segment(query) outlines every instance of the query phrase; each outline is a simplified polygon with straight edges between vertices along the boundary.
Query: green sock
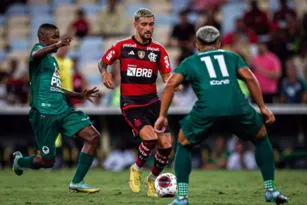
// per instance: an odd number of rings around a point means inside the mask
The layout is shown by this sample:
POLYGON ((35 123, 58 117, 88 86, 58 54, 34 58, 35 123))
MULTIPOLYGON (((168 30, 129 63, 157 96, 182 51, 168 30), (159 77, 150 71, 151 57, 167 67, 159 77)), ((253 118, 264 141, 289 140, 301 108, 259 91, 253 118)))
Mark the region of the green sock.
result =
POLYGON ((17 165, 23 168, 38 169, 38 167, 33 163, 33 159, 37 156, 35 155, 31 155, 31 156, 19 158, 17 161, 17 165))
POLYGON ((179 198, 181 197, 188 196, 188 190, 189 176, 191 172, 192 167, 191 152, 191 148, 186 147, 179 143, 177 143, 177 147, 175 159, 175 172, 177 179, 178 190, 178 194, 177 194, 179 198))
POLYGON ((256 148, 255 153, 255 158, 258 166, 261 171, 264 183, 265 189, 274 189, 274 174, 275 170, 274 153, 270 142, 267 133, 265 137, 265 138, 255 143, 256 148))
POLYGON ((94 157, 94 156, 86 154, 86 153, 81 152, 79 156, 78 164, 76 172, 72 181, 72 183, 76 184, 82 181, 84 181, 83 180, 89 169, 92 164, 94 157))

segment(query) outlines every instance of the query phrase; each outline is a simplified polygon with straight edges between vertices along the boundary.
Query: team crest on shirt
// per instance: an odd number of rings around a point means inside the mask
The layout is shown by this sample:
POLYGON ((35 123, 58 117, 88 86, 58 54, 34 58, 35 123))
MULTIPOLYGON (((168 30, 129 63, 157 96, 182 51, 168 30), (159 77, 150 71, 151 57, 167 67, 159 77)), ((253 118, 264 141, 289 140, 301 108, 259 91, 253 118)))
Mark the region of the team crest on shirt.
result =
POLYGON ((149 58, 151 62, 156 62, 157 58, 157 54, 155 54, 152 52, 148 55, 148 59, 149 58))
POLYGON ((138 56, 141 60, 142 59, 145 57, 145 52, 143 51, 138 51, 138 56))
POLYGON ((136 127, 142 126, 141 125, 142 123, 140 119, 134 119, 134 123, 136 127))

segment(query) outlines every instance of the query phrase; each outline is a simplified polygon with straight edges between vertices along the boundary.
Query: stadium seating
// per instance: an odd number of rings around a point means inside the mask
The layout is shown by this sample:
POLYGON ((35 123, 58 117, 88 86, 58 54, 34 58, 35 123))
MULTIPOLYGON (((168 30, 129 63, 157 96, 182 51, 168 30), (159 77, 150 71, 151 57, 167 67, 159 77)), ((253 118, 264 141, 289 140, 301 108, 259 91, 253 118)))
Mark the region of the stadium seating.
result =
MULTIPOLYGON (((118 40, 128 36, 122 36, 103 38, 99 36, 98 15, 101 10, 106 4, 108 0, 29 0, 27 4, 12 4, 4 15, 0 15, 0 51, 0 66, 6 67, 9 58, 19 55, 21 60, 27 60, 29 51, 34 44, 37 43, 37 30, 40 25, 44 23, 55 23, 60 30, 60 34, 65 36, 69 31, 69 26, 74 19, 76 10, 81 8, 87 13, 87 18, 91 24, 91 36, 81 39, 75 38, 70 47, 70 51, 68 55, 71 57, 79 57, 78 61, 80 68, 88 80, 90 84, 97 84, 100 80, 100 76, 97 76, 97 63, 104 51, 112 46, 118 40), (11 50, 8 54, 6 49, 9 44, 11 50)), ((131 25, 126 33, 131 36, 135 32, 132 25, 135 11, 140 8, 149 8, 153 10, 156 15, 156 25, 154 35, 154 39, 163 45, 168 43, 168 36, 171 31, 172 25, 178 21, 178 17, 177 13, 185 6, 186 0, 118 0, 121 4, 125 6, 125 12, 127 24, 131 25)), ((168 49, 172 64, 179 54, 178 48, 168 49)), ((197 16, 193 14, 188 17, 193 21, 196 21, 197 16)))

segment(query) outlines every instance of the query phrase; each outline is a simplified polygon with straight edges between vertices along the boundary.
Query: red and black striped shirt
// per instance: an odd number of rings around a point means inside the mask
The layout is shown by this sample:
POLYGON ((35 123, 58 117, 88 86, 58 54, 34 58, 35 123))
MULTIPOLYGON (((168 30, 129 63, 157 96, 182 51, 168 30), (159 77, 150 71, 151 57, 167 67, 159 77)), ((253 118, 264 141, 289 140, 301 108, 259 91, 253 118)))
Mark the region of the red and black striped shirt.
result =
POLYGON ((161 75, 172 72, 168 54, 163 46, 154 41, 151 41, 146 44, 141 44, 133 37, 124 39, 117 42, 105 53, 101 60, 110 66, 114 61, 118 59, 120 60, 121 76, 121 105, 122 109, 126 109, 130 107, 139 107, 148 105, 159 100, 157 95, 156 82, 159 70, 161 75))

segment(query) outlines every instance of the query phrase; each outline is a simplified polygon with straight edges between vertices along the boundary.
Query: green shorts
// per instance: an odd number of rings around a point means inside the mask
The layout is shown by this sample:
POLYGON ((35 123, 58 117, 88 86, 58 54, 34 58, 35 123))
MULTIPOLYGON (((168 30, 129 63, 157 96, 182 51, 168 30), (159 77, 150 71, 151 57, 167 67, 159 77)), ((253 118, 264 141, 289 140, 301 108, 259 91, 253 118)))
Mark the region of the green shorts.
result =
POLYGON ((37 143, 37 147, 43 157, 48 158, 53 158, 56 154, 56 149, 55 142, 58 135, 60 133, 65 136, 72 136, 81 130, 85 127, 91 125, 92 123, 89 118, 84 112, 80 111, 76 111, 69 107, 65 111, 61 113, 56 115, 42 114, 36 109, 31 109, 29 115, 29 121, 32 127, 35 137, 37 143))
POLYGON ((200 118, 190 114, 180 121, 181 128, 184 134, 188 141, 192 144, 198 144, 208 137, 208 135, 215 131, 228 132, 237 135, 240 139, 245 141, 254 139, 257 135, 262 127, 264 123, 263 116, 252 109, 250 113, 238 115, 222 116, 212 116, 204 117, 200 118))

